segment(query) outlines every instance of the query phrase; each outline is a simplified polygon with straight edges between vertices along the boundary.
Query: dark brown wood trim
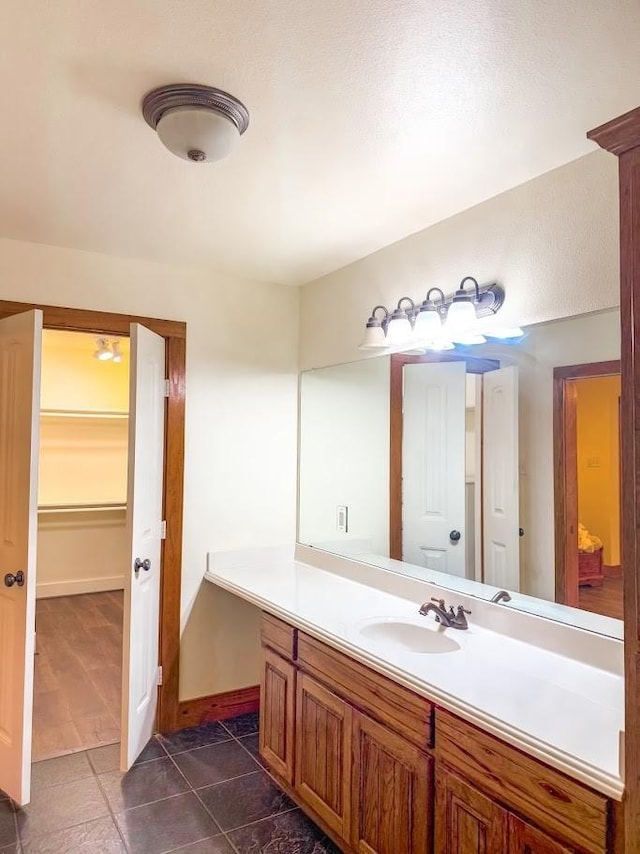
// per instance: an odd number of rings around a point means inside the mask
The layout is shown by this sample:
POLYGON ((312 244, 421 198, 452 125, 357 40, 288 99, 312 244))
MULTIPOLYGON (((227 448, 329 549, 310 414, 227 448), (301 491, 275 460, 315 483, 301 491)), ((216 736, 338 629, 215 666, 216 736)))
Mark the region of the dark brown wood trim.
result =
POLYGON ((389 486, 389 554, 392 559, 402 560, 402 454, 403 432, 403 371, 406 364, 462 361, 466 362, 468 373, 480 374, 499 369, 501 362, 491 359, 482 359, 455 354, 441 353, 429 353, 424 355, 392 354, 390 361, 390 463, 389 486))
POLYGON ((555 597, 557 602, 575 607, 579 606, 577 532, 578 520, 577 470, 577 392, 575 380, 593 377, 616 375, 620 373, 620 361, 613 360, 603 362, 555 367, 553 373, 553 431, 554 453, 554 520, 555 542, 555 597))
POLYGON ((164 504, 167 535, 163 548, 160 614, 160 663, 163 668, 163 684, 159 687, 157 726, 160 731, 176 728, 178 719, 180 631, 180 607, 182 555, 184 446, 186 347, 186 323, 179 321, 171 321, 128 315, 0 300, 0 318, 35 309, 43 310, 44 328, 117 335, 129 335, 131 322, 140 323, 166 339, 168 377, 170 381, 170 394, 168 399, 165 444, 165 457, 164 504))
POLYGON ((621 424, 622 564, 624 568, 625 702, 624 760, 625 772, 624 822, 626 854, 634 854, 640 834, 640 729, 638 717, 640 705, 640 606, 639 598, 640 544, 640 350, 636 344, 640 339, 640 107, 590 132, 588 136, 604 148, 619 156, 621 290, 620 295, 621 335, 621 424))
POLYGON ((553 373, 554 379, 577 379, 616 375, 621 373, 621 364, 620 360, 611 360, 607 361, 567 366, 563 366, 555 367, 553 373))
POLYGON ((42 310, 44 318, 44 328, 112 335, 129 335, 130 323, 139 323, 166 338, 186 338, 186 322, 166 320, 138 316, 62 307, 0 300, 0 318, 35 309, 42 310))
POLYGON ((602 148, 618 156, 638 147, 640 139, 640 106, 588 132, 587 137, 595 142, 602 148))
POLYGON ((159 697, 158 728, 162 731, 175 729, 178 725, 180 634, 180 610, 182 566, 184 476, 186 338, 169 337, 167 341, 167 377, 169 381, 169 397, 167 403, 164 482, 164 517, 167 523, 166 538, 163 544, 163 583, 161 589, 161 607, 160 652, 163 669, 163 683, 159 697))
POLYGON ((196 726, 205 722, 222 720, 242 714, 259 711, 260 699, 260 686, 256 685, 245 688, 223 693, 186 700, 179 703, 178 719, 174 729, 196 726))

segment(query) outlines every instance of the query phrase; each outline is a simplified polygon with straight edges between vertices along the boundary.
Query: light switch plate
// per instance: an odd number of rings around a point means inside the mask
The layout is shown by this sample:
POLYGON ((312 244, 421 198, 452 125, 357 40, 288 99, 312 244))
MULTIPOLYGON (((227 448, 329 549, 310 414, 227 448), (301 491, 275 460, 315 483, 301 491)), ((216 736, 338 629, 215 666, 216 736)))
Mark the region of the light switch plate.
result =
POLYGON ((348 533, 348 506, 344 505, 338 505, 336 509, 336 528, 338 532, 343 533, 348 533))

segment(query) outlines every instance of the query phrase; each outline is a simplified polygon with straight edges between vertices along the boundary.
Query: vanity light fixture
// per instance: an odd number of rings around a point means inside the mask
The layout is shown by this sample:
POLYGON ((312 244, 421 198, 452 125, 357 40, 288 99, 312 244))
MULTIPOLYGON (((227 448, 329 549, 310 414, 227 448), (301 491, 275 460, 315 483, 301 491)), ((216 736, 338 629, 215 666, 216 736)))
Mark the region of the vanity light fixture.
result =
POLYGON ((154 89, 144 97, 142 108, 144 119, 157 133, 164 145, 179 158, 198 163, 212 162, 225 158, 237 144, 249 125, 249 112, 242 102, 227 92, 209 86, 193 84, 171 84, 154 89))
POLYGON ((452 297, 447 298, 442 290, 436 287, 430 288, 423 302, 416 304, 410 297, 402 297, 392 313, 383 305, 375 306, 366 324, 365 334, 359 349, 425 349, 439 351, 451 349, 457 344, 468 346, 484 343, 487 338, 506 339, 522 337, 523 333, 519 327, 502 325, 494 319, 505 300, 505 290, 498 284, 480 286, 474 277, 465 276, 452 297), (473 286, 468 290, 464 287, 470 282, 473 286))

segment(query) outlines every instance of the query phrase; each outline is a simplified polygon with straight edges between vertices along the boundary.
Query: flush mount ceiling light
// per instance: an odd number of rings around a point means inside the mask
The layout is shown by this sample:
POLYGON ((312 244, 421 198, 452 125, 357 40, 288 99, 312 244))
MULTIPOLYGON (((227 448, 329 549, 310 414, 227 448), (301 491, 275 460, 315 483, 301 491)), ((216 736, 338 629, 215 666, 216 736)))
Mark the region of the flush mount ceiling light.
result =
POLYGON ((237 144, 249 125, 249 111, 238 99, 226 92, 209 86, 190 84, 171 84, 154 89, 143 98, 142 110, 145 120, 157 133, 164 145, 180 158, 194 162, 213 162, 224 158, 237 144))
POLYGON ((461 282, 454 295, 448 299, 440 288, 430 288, 423 302, 416 304, 410 297, 402 297, 394 310, 390 311, 383 305, 375 306, 366 324, 365 335, 359 349, 391 349, 395 350, 424 349, 438 351, 451 349, 457 344, 468 346, 485 343, 487 338, 506 339, 522 337, 523 331, 519 327, 501 324, 496 316, 504 302, 505 290, 496 284, 481 287, 475 278, 467 276, 461 282), (466 290, 465 284, 472 282, 472 289, 466 290))

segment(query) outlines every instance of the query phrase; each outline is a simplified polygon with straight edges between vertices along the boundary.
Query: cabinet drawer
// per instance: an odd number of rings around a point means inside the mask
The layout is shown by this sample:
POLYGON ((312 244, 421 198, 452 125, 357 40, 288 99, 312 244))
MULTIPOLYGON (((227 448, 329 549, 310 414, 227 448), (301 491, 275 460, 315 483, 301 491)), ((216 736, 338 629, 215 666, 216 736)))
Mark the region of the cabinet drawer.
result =
POLYGON ((271 648, 287 659, 291 661, 295 660, 296 655, 297 635, 297 629, 269 614, 263 612, 262 619, 261 636, 262 644, 271 648))
POLYGON ((299 666, 312 674, 354 705, 421 748, 431 747, 432 741, 432 725, 433 707, 427 700, 309 636, 299 633, 297 653, 299 666))
POLYGON ((604 854, 607 850, 607 799, 556 771, 444 711, 436 710, 436 754, 439 760, 454 769, 505 806, 521 813, 557 838, 590 854, 604 854))

